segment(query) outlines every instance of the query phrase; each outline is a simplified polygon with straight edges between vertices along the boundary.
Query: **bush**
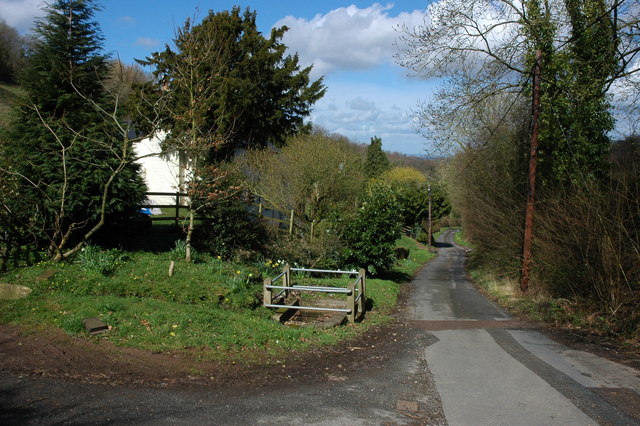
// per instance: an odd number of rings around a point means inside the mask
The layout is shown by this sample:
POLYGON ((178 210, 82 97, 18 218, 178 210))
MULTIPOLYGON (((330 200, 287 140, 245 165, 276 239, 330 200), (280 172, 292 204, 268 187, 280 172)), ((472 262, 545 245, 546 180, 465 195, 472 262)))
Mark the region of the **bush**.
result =
POLYGON ((218 203, 204 212, 205 217, 194 233, 194 246, 201 250, 226 259, 231 259, 242 251, 260 252, 266 240, 266 232, 260 223, 250 217, 244 205, 236 200, 226 200, 218 203))
POLYGON ((340 235, 346 247, 342 252, 342 258, 344 263, 349 266, 358 268, 363 267, 374 275, 389 269, 395 262, 394 249, 396 240, 401 237, 400 207, 390 187, 379 182, 373 182, 364 196, 359 209, 353 214, 337 221, 340 235))
POLYGON ((340 267, 340 252, 344 245, 332 229, 322 225, 317 227, 314 238, 310 238, 309 235, 295 235, 291 236, 279 234, 275 229, 270 239, 273 242, 267 247, 270 258, 285 259, 287 263, 301 265, 308 268, 337 269, 340 267))

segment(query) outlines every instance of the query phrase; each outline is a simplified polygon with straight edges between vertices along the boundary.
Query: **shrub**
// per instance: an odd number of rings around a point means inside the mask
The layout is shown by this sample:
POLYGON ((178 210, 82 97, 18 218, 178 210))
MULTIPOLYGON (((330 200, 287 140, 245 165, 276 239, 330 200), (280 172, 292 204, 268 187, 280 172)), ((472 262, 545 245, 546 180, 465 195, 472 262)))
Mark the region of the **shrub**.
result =
POLYGON ((400 206, 391 188, 379 182, 373 182, 364 196, 359 209, 354 214, 338 220, 339 233, 346 247, 342 252, 342 259, 346 265, 358 268, 365 267, 373 275, 389 269, 395 262, 394 250, 395 242, 401 235, 400 215, 399 214, 400 206))
POLYGON ((229 199, 218 203, 204 211, 205 216, 194 235, 194 245, 199 249, 226 259, 231 259, 241 251, 249 251, 254 252, 262 250, 263 245, 266 240, 266 232, 260 223, 250 217, 244 205, 236 200, 229 199))
POLYGON ((309 268, 336 269, 340 267, 340 252, 344 245, 340 239, 335 233, 331 227, 327 227, 324 223, 317 227, 313 239, 308 235, 293 235, 291 236, 279 234, 275 229, 270 239, 271 243, 267 248, 270 257, 277 259, 285 259, 288 264, 298 264, 309 268))

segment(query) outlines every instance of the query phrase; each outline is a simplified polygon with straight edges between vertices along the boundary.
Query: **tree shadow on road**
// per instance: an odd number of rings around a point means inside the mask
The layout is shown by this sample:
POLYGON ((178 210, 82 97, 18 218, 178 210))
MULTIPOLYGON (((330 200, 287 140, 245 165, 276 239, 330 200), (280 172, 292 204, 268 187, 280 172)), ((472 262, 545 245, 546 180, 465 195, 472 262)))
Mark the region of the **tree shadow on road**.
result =
POLYGON ((399 284, 405 283, 411 281, 412 277, 410 274, 403 272, 395 270, 392 270, 381 273, 377 278, 392 281, 399 284))
POLYGON ((445 242, 440 242, 436 241, 434 245, 435 248, 448 248, 453 247, 453 244, 445 242))

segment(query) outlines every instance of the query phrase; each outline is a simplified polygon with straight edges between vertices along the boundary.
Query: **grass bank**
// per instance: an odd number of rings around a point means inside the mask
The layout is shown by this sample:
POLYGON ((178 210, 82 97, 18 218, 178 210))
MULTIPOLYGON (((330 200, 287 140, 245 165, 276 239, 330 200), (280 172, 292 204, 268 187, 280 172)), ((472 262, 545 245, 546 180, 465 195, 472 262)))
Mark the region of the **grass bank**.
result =
POLYGON ((12 106, 18 101, 23 92, 18 86, 7 85, 5 84, 0 84, 0 127, 3 127, 9 124, 10 114, 12 106))
MULTIPOLYGON (((530 288, 526 294, 521 292, 519 280, 512 275, 499 275, 488 269, 478 266, 473 266, 475 262, 469 262, 468 273, 472 279, 482 291, 513 315, 534 322, 541 322, 595 336, 613 338, 625 347, 639 347, 637 339, 625 339, 615 335, 612 331, 611 317, 606 313, 600 313, 579 301, 553 297, 537 288, 530 288)), ((475 246, 470 242, 463 240, 463 232, 457 232, 456 237, 456 243, 473 249, 475 246)))
POLYGON ((27 298, 11 301, 0 301, 0 324, 18 324, 26 330, 44 330, 55 326, 70 334, 96 340, 107 340, 117 345, 163 352, 187 350, 205 359, 235 359, 250 360, 252 356, 275 355, 334 343, 361 333, 371 326, 389 321, 402 285, 432 255, 405 236, 397 244, 410 250, 408 259, 399 261, 394 270, 385 277, 367 280, 367 290, 373 306, 361 323, 324 330, 285 327, 271 319, 272 312, 260 306, 263 278, 276 276, 285 262, 267 259, 249 264, 233 263, 199 253, 194 263, 186 263, 181 260, 183 253, 179 244, 172 250, 160 252, 110 250, 88 247, 74 261, 55 264, 47 262, 12 270, 0 276, 0 282, 26 286, 34 290, 27 298), (109 332, 96 336, 86 336, 83 325, 83 318, 100 317, 109 327, 109 332), (176 263, 174 274, 170 278, 168 271, 171 260, 176 263))

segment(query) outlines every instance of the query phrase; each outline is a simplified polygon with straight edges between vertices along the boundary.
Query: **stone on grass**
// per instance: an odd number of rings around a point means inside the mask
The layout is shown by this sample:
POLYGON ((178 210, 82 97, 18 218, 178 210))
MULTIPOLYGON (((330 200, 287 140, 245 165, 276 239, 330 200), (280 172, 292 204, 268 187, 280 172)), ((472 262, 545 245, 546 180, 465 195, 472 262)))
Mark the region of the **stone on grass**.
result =
POLYGON ((7 284, 0 284, 0 300, 14 300, 22 298, 27 296, 31 293, 32 289, 24 286, 7 284))
POLYGON ((90 317, 92 318, 87 318, 83 320, 85 328, 89 334, 93 335, 101 333, 108 330, 108 326, 100 319, 95 317, 90 317))

